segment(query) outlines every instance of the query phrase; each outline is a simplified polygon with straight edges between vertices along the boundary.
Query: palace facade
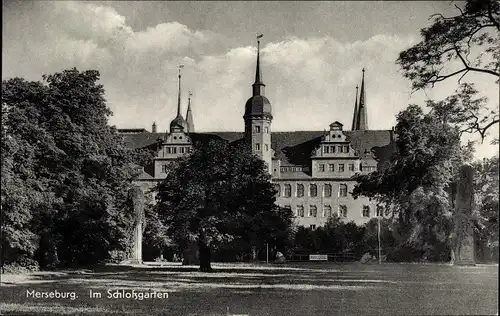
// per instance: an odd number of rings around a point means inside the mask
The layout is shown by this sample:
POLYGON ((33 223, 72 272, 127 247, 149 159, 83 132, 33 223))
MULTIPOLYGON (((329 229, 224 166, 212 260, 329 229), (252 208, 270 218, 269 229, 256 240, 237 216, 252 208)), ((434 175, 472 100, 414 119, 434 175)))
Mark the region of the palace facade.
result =
POLYGON ((360 90, 356 86, 356 97, 351 129, 347 131, 342 123, 335 121, 324 131, 308 131, 272 132, 273 116, 271 102, 266 98, 260 63, 260 51, 258 43, 255 82, 252 86, 252 95, 245 104, 244 121, 244 132, 221 132, 195 133, 190 96, 185 119, 181 112, 181 74, 179 69, 179 86, 177 108, 177 116, 171 121, 169 131, 162 133, 157 132, 155 122, 150 133, 145 129, 119 129, 127 145, 133 148, 147 148, 155 150, 156 156, 152 165, 144 167, 142 173, 136 181, 145 192, 167 176, 169 162, 191 152, 193 143, 214 138, 224 139, 230 142, 244 142, 251 147, 254 153, 264 160, 277 190, 277 204, 292 209, 298 225, 315 228, 325 224, 329 216, 336 214, 346 220, 362 225, 375 216, 381 216, 383 211, 375 202, 363 197, 356 199, 352 197, 351 192, 355 184, 352 178, 355 174, 372 172, 378 168, 383 168, 394 149, 394 137, 393 130, 369 130, 368 125, 365 95, 365 72, 363 68, 360 90))

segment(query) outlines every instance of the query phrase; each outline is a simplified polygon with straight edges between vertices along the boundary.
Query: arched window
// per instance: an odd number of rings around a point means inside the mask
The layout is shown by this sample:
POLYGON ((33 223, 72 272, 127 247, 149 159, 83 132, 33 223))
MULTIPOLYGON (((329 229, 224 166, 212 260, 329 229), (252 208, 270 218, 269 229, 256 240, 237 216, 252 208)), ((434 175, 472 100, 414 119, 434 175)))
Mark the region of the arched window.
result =
POLYGON ((303 197, 304 195, 304 185, 302 184, 297 184, 297 197, 303 197))
POLYGON ((304 207, 301 205, 297 205, 297 217, 304 217, 304 207))
POLYGON ((332 209, 330 205, 324 205, 324 217, 331 217, 332 215, 332 209))
POLYGON ((362 213, 363 217, 370 217, 370 207, 367 205, 363 205, 362 213))
POLYGON ((346 218, 347 216, 347 206, 345 205, 339 205, 339 216, 342 217, 346 218))
POLYGON ((324 187, 324 196, 327 197, 331 197, 332 193, 332 186, 329 184, 325 184, 324 187))
POLYGON ((284 195, 286 197, 291 197, 291 185, 289 184, 285 184, 284 189, 285 190, 284 195))
POLYGON ((276 193, 276 197, 280 197, 281 195, 281 186, 279 184, 275 184, 274 187, 277 192, 276 193))
POLYGON ((377 205, 376 210, 376 216, 378 217, 382 217, 383 215, 383 209, 382 205, 377 205))
POLYGON ((347 185, 345 184, 340 184, 340 190, 339 195, 344 197, 347 196, 347 185))
POLYGON ((312 217, 317 217, 317 207, 314 205, 310 205, 309 212, 309 216, 312 217))
POLYGON ((311 184, 310 187, 310 196, 312 197, 316 197, 317 195, 317 185, 315 184, 311 184))

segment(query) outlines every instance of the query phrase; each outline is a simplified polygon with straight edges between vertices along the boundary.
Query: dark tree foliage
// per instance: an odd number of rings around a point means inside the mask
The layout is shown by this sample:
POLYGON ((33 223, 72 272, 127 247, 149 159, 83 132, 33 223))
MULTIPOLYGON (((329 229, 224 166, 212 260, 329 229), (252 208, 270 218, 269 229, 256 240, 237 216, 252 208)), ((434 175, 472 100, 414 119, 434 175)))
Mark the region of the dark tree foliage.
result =
POLYGON ((8 264, 36 258, 43 269, 60 263, 65 265, 90 264, 106 259, 111 249, 125 249, 124 241, 128 239, 128 233, 131 222, 130 217, 124 209, 128 191, 137 172, 134 163, 145 161, 147 156, 127 149, 115 128, 109 126, 107 121, 111 111, 106 107, 103 86, 98 84, 99 72, 92 70, 80 72, 75 68, 43 77, 43 82, 28 82, 19 78, 2 81, 2 264, 8 264))
MULTIPOLYGON (((422 89, 428 87, 433 87, 436 83, 453 78, 457 78, 459 85, 466 74, 471 73, 485 74, 485 80, 492 77, 498 84, 500 64, 499 36, 500 32, 500 2, 493 0, 467 0, 463 6, 463 2, 453 4, 457 9, 457 16, 448 17, 438 14, 432 16, 433 24, 421 30, 422 41, 410 48, 400 53, 397 63, 401 66, 404 76, 411 80, 414 89, 422 89)), ((478 93, 472 83, 463 83, 452 97, 454 107, 449 108, 462 125, 465 132, 478 132, 483 140, 489 128, 499 124, 498 109, 498 103, 493 105, 492 109, 487 108, 485 98, 476 98, 479 102, 470 107, 468 103, 478 93)))
POLYGON ((482 161, 473 163, 473 167, 475 172, 474 187, 476 204, 479 215, 476 224, 477 255, 477 259, 491 260, 485 252, 492 248, 496 247, 498 255, 499 227, 499 156, 488 159, 486 158, 482 161))
MULTIPOLYGON (((393 234, 401 248, 414 249, 413 253, 421 254, 429 259, 436 258, 437 249, 446 248, 450 241, 452 208, 449 197, 448 186, 456 175, 458 167, 470 159, 472 155, 471 146, 460 146, 460 131, 446 122, 442 115, 436 111, 425 114, 419 106, 412 105, 397 115, 395 151, 388 165, 384 168, 366 175, 360 175, 356 176, 357 184, 352 192, 355 197, 362 195, 375 199, 390 213, 395 220, 393 234)), ((429 102, 430 108, 434 106, 433 102, 429 102)), ((438 260, 447 260, 442 258, 438 260)))
POLYGON ((290 227, 292 215, 291 211, 280 208, 275 204, 275 191, 269 180, 270 176, 265 170, 263 161, 253 154, 244 146, 231 145, 223 141, 212 140, 207 143, 196 144, 191 155, 177 159, 172 165, 165 180, 158 185, 158 189, 156 209, 162 221, 167 227, 168 234, 176 244, 183 248, 194 242, 198 245, 201 271, 209 271, 212 252, 232 241, 239 239, 254 247, 260 246, 268 242, 279 243, 290 227))

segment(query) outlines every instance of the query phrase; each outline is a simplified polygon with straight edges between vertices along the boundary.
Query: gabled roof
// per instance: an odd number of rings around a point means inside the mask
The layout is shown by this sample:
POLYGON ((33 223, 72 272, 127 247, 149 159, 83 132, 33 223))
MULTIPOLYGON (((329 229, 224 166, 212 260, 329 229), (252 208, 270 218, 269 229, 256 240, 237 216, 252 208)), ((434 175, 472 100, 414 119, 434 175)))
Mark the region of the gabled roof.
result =
MULTIPOLYGON (((326 133, 323 131, 294 131, 292 132, 272 132, 271 137, 271 146, 275 151, 276 158, 281 159, 281 166, 308 166, 310 163, 311 152, 321 143, 322 138, 326 133)), ((357 131, 344 131, 353 148, 363 157, 370 157, 373 152, 373 157, 378 161, 383 162, 388 160, 393 151, 392 134, 390 130, 359 130, 357 131)), ((124 134, 123 136, 126 144, 132 148, 145 148, 154 145, 159 137, 164 137, 166 133, 144 133, 140 134, 124 134)), ((210 132, 206 133, 189 133, 193 142, 203 142, 213 138, 224 139, 231 143, 239 142, 243 141, 244 136, 243 132, 210 132)))

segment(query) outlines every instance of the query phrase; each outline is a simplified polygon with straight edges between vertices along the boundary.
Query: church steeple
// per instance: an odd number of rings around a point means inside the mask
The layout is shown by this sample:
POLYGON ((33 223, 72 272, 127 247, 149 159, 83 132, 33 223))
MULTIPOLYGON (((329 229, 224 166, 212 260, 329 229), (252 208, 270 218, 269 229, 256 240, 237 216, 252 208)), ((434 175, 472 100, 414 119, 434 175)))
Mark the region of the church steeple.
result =
POLYGON ((187 124, 183 117, 181 113, 181 69, 185 66, 180 64, 179 68, 178 79, 178 93, 177 112, 177 116, 171 121, 170 126, 170 133, 175 132, 186 131, 187 129, 187 124))
POLYGON ((260 66, 260 39, 264 36, 261 34, 257 36, 257 57, 256 68, 255 81, 253 85, 252 84, 253 90, 253 96, 262 95, 264 95, 265 89, 265 85, 262 81, 262 74, 260 66))
POLYGON ((178 104, 177 113, 177 117, 182 116, 181 111, 181 70, 184 66, 185 65, 181 65, 179 66, 178 81, 178 104))
POLYGON ((190 133, 194 133, 195 131, 192 113, 191 106, 191 98, 192 94, 190 90, 189 92, 188 101, 188 106, 186 116, 187 128, 187 132, 190 133))
POLYGON ((352 127, 351 130, 355 130, 356 126, 356 124, 358 116, 358 90, 359 88, 357 84, 356 87, 356 92, 355 107, 353 115, 352 127))
POLYGON ((367 122, 367 114, 365 100, 365 70, 363 67, 362 74, 362 81, 360 94, 359 105, 358 130, 366 130, 368 129, 367 122))
POLYGON ((358 102, 357 107, 355 110, 355 114, 353 120, 354 125, 352 129, 353 130, 368 130, 367 121, 367 113, 365 101, 366 96, 365 95, 365 70, 363 67, 362 74, 362 78, 361 89, 359 99, 359 104, 358 102))

